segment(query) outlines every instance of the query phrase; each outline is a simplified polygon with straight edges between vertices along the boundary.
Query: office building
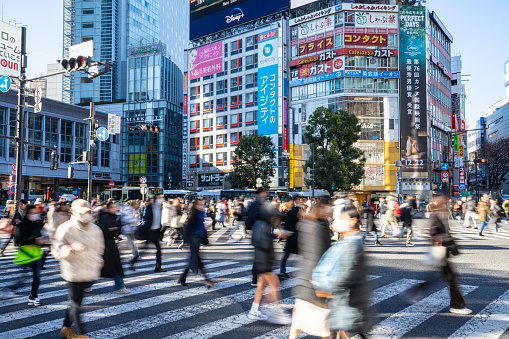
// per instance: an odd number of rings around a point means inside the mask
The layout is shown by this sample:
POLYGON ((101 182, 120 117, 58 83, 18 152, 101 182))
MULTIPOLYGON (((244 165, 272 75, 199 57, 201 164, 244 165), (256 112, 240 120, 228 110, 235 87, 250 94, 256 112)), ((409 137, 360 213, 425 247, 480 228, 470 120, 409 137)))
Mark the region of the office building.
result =
MULTIPOLYGON (((58 75, 52 76, 46 78, 46 93, 45 97, 58 101, 63 101, 62 93, 63 79, 63 75, 62 74, 58 75)), ((62 70, 62 66, 59 63, 47 64, 47 74, 55 73, 62 70)))

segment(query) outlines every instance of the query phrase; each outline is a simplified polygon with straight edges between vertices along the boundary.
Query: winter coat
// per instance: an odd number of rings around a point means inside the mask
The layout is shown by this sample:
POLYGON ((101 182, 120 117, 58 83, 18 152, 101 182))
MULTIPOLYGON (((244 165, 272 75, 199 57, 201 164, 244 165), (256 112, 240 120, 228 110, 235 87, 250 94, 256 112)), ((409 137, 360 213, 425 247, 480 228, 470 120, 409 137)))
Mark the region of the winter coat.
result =
POLYGON ((465 203, 466 207, 465 207, 467 212, 475 212, 476 209, 474 200, 470 200, 465 203))
POLYGON ((252 244, 254 247, 254 258, 255 266, 261 266, 272 269, 275 261, 275 257, 273 241, 275 238, 272 227, 269 223, 264 220, 257 220, 252 228, 252 244))
POLYGON ((367 220, 367 231, 369 232, 373 231, 377 231, 376 225, 375 225, 374 221, 374 217, 376 210, 376 206, 373 202, 369 202, 371 203, 368 203, 368 208, 366 208, 367 220))
POLYGON ((226 205, 225 207, 224 203, 217 203, 216 208, 216 221, 219 222, 223 222, 225 221, 226 209, 226 205))
POLYGON ((477 208, 478 213, 480 222, 487 222, 488 220, 488 216, 490 211, 490 207, 486 201, 481 200, 478 205, 477 208))
POLYGON ((396 203, 393 197, 392 196, 388 196, 387 199, 387 209, 385 215, 385 220, 389 222, 396 222, 396 218, 394 214, 394 212, 396 208, 396 203))
POLYGON ((501 218, 502 208, 497 204, 495 203, 491 205, 491 214, 495 222, 500 222, 501 218))
POLYGON ((207 237, 207 232, 204 225, 205 211, 198 211, 196 217, 197 218, 190 218, 184 227, 183 234, 184 243, 190 244, 193 236, 197 236, 203 239, 207 237))
POLYGON ((505 200, 502 205, 502 209, 503 208, 505 213, 509 213, 509 200, 505 200))
POLYGON ((354 235, 346 236, 341 240, 345 242, 346 249, 340 260, 339 270, 335 275, 335 281, 333 285, 332 292, 334 298, 329 299, 329 309, 330 307, 329 321, 331 329, 335 331, 344 330, 352 330, 364 333, 368 331, 372 326, 369 311, 369 290, 367 284, 367 277, 366 260, 363 247, 363 237, 360 231, 354 235))
POLYGON ((298 215, 300 208, 296 206, 290 209, 283 220, 284 224, 284 229, 288 231, 295 232, 286 239, 286 245, 284 249, 286 253, 298 254, 298 235, 297 224, 299 220, 298 215))
POLYGON ((330 246, 331 240, 328 224, 324 223, 303 219, 298 222, 297 227, 299 234, 299 253, 302 257, 301 264, 302 269, 298 273, 298 284, 294 290, 297 297, 321 307, 326 307, 326 299, 317 297, 314 289, 311 283, 313 269, 315 268, 322 256, 330 246))
POLYGON ((43 225, 42 221, 31 221, 24 217, 21 222, 16 225, 16 237, 17 243, 21 246, 27 245, 31 245, 35 244, 35 239, 41 237, 41 232, 43 225))
POLYGON ((114 214, 108 213, 103 213, 99 219, 99 226, 103 232, 104 240, 104 253, 103 257, 104 261, 104 265, 101 271, 101 277, 109 278, 113 278, 115 270, 122 278, 124 275, 120 255, 115 239, 117 237, 121 234, 121 223, 118 217, 114 214), (118 228, 115 230, 108 230, 114 227, 118 228))
POLYGON ((450 229, 448 223, 448 214, 445 212, 432 212, 430 219, 430 232, 431 238, 439 236, 442 238, 442 246, 445 246, 447 249, 447 254, 455 255, 459 254, 459 250, 457 245, 455 241, 450 232, 450 229))
POLYGON ((51 248, 51 253, 56 259, 60 260, 61 274, 63 279, 69 282, 90 282, 95 281, 99 278, 101 270, 103 266, 104 236, 100 228, 94 224, 90 223, 83 227, 78 224, 73 216, 70 220, 60 225, 56 230, 51 248), (74 252, 70 246, 76 240, 85 246, 85 250, 78 252, 74 252))

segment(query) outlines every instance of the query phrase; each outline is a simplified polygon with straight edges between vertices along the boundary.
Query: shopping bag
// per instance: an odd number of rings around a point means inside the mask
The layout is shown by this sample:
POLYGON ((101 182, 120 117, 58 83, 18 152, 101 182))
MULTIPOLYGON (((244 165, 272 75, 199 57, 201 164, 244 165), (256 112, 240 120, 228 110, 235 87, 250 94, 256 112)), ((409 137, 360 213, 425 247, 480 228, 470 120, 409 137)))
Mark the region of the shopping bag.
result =
POLYGON ((10 234, 14 234, 15 232, 16 227, 12 224, 12 220, 8 218, 4 218, 0 220, 0 231, 5 232, 10 234))
POLYGON ((312 303, 297 298, 295 301, 295 305, 293 310, 292 323, 293 327, 308 334, 309 335, 321 337, 326 337, 330 336, 330 332, 328 318, 330 311, 329 309, 320 307, 312 303))
POLYGON ((42 248, 40 246, 33 244, 35 245, 25 245, 18 247, 18 249, 14 258, 13 262, 17 264, 27 264, 34 261, 38 260, 42 258, 43 252, 42 248))
POLYGON ((430 246, 430 247, 423 262, 428 265, 433 266, 445 266, 446 262, 447 247, 439 245, 437 246, 430 246))

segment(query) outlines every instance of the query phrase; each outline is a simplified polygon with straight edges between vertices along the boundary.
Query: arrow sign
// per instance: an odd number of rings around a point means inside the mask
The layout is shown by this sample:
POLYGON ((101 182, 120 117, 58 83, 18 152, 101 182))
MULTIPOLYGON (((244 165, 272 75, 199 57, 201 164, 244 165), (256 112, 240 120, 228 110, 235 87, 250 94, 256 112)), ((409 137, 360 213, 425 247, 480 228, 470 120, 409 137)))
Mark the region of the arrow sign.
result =
POLYGON ((443 163, 441 164, 441 168, 443 171, 447 171, 449 168, 449 164, 447 163, 443 163))
POLYGON ((0 91, 3 92, 7 92, 10 90, 11 86, 11 80, 9 76, 5 75, 0 78, 0 91))
POLYGON ((101 127, 97 129, 96 135, 98 139, 98 140, 102 141, 106 141, 108 138, 109 137, 109 133, 107 129, 103 127, 101 127))

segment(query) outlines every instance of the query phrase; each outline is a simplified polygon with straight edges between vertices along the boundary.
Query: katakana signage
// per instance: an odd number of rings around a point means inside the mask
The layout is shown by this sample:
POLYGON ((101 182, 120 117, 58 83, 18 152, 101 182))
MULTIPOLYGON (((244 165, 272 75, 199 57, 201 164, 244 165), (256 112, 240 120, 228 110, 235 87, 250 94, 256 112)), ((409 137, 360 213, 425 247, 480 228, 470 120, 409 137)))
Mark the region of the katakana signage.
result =
POLYGON ((353 33, 344 33, 344 45, 355 45, 378 46, 388 46, 388 34, 375 34, 353 33))
POLYGON ((19 77, 21 66, 21 28, 10 25, 4 22, 0 22, 0 76, 5 75, 19 77))
POLYGON ((278 84, 279 73, 278 70, 279 57, 278 50, 279 45, 278 40, 278 28, 259 35, 258 38, 259 45, 258 50, 258 65, 259 63, 258 73, 258 135, 269 135, 278 133, 278 109, 279 105, 278 84))
POLYGON ((194 49, 189 52, 189 62, 190 78, 191 80, 205 76, 210 75, 217 73, 222 72, 223 68, 223 43, 224 42, 221 41, 194 49))
POLYGON ((400 147, 402 166, 402 178, 427 178, 428 172, 427 131, 426 90, 426 7, 400 6, 400 89, 400 147))
POLYGON ((210 173, 212 174, 206 173, 208 174, 199 174, 198 177, 198 187, 199 187, 222 186, 225 175, 224 173, 210 173))

